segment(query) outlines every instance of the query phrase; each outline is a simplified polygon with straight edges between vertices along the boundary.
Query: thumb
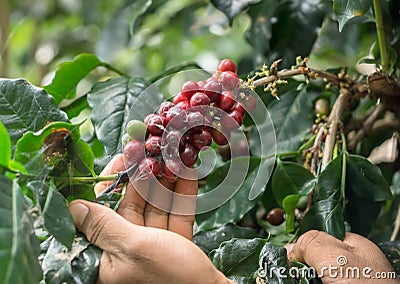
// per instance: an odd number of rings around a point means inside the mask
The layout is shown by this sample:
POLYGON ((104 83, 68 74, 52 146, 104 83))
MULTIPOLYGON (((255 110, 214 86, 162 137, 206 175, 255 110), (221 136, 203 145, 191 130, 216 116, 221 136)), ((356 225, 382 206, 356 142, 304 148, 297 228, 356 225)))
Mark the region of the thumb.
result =
POLYGON ((338 257, 343 255, 349 259, 352 246, 351 246, 322 231, 311 230, 300 236, 300 237, 293 247, 288 247, 288 256, 289 260, 295 260, 309 265, 313 267, 318 271, 329 264, 335 265, 338 257))
POLYGON ((85 234, 89 241, 99 247, 103 250, 111 253, 119 251, 128 238, 134 234, 137 229, 136 226, 130 223, 121 216, 111 209, 105 206, 87 201, 79 200, 74 200, 69 205, 69 209, 72 215, 76 228, 84 234, 85 234))

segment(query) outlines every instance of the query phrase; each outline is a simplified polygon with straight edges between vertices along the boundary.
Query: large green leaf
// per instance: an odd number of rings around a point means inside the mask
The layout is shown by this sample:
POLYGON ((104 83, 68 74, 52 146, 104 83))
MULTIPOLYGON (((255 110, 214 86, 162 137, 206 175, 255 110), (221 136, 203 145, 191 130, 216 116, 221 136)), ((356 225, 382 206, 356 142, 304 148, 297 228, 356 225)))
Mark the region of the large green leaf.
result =
POLYGON ((231 25, 235 16, 240 13, 244 10, 248 8, 249 5, 255 3, 260 2, 260 0, 211 0, 212 4, 218 9, 224 13, 228 18, 231 25))
POLYGON ((341 31, 348 21, 356 17, 360 17, 368 12, 372 5, 372 0, 333 0, 333 10, 337 18, 339 25, 339 31, 341 31))
POLYGON ((21 79, 16 80, 0 79, 0 120, 8 130, 13 146, 21 136, 27 131, 37 131, 44 127, 48 123, 54 121, 67 121, 67 117, 65 113, 58 109, 54 101, 54 99, 43 90, 36 87, 21 79))
POLYGON ((144 79, 137 77, 133 78, 119 77, 103 82, 94 85, 88 96, 88 100, 91 110, 91 118, 95 128, 96 134, 99 140, 104 144, 107 154, 114 154, 120 146, 120 142, 123 135, 125 126, 128 121, 129 117, 138 114, 136 117, 143 119, 147 113, 154 112, 163 100, 162 94, 155 92, 150 92, 146 93, 146 97, 140 95, 146 89, 148 84, 144 79))
POLYGON ((54 78, 50 84, 44 87, 47 92, 54 97, 56 104, 59 104, 63 99, 67 98, 71 98, 75 96, 75 91, 76 87, 81 80, 86 76, 95 68, 101 65, 102 63, 95 55, 91 54, 80 54, 74 58, 72 62, 66 62, 62 63, 57 67, 56 72, 54 78))
MULTIPOLYGON (((263 182, 259 180, 259 175, 263 175, 268 178, 270 171, 273 166, 274 159, 265 159, 255 158, 239 157, 225 163, 220 167, 216 168, 207 178, 207 183, 204 189, 205 193, 214 189, 224 181, 228 183, 223 187, 228 191, 237 190, 232 197, 222 195, 226 192, 222 192, 216 199, 227 200, 223 205, 209 212, 196 215, 196 221, 199 230, 210 230, 221 226, 230 222, 237 222, 250 210, 256 205, 261 196, 259 195, 257 198, 249 199, 251 192, 263 192, 267 181, 263 182), (239 175, 236 170, 230 170, 231 162, 236 166, 233 166, 242 172, 239 175), (231 171, 228 177, 227 176, 228 171, 231 171), (244 180, 241 179, 244 175, 244 180)), ((212 202, 207 199, 203 199, 199 194, 198 203, 198 208, 203 207, 202 203, 212 202)))
POLYGON ((308 194, 314 186, 315 178, 311 172, 300 165, 296 163, 292 162, 283 162, 278 158, 276 168, 272 177, 272 190, 275 198, 280 206, 282 206, 282 203, 286 196, 290 194, 298 194, 304 195, 308 194))
POLYGON ((353 232, 366 236, 369 234, 374 226, 382 208, 383 202, 392 198, 391 190, 379 167, 371 163, 364 157, 356 155, 350 155, 347 157, 346 192, 348 203, 346 207, 346 219, 350 225, 353 232), (368 219, 368 223, 364 221, 368 219))
POLYGON ((196 233, 193 237, 193 242, 202 249, 205 253, 209 254, 212 250, 218 248, 222 242, 228 241, 234 238, 250 239, 260 237, 258 233, 254 229, 250 228, 242 227, 236 225, 232 223, 228 223, 219 228, 209 231, 203 231, 196 233))
POLYGON ((43 260, 42 265, 44 280, 48 283, 95 283, 98 276, 98 268, 101 256, 101 250, 89 243, 85 236, 79 233, 75 238, 70 251, 66 251, 64 245, 57 241, 56 239, 52 238, 49 246, 43 260))
POLYGON ((289 271, 291 265, 287 258, 287 253, 285 248, 280 246, 275 245, 269 242, 266 242, 259 255, 259 262, 258 277, 263 280, 268 280, 268 283, 279 284, 285 283, 293 284, 298 283, 290 276, 289 271))
POLYGON ((44 224, 48 232, 69 249, 71 249, 73 240, 75 235, 75 228, 74 223, 66 202, 65 198, 58 192, 53 183, 50 183, 50 185, 45 205, 43 209, 44 224))
POLYGON ((33 224, 27 203, 17 181, 12 182, 4 176, 0 176, 0 268, 0 282, 5 284, 20 283, 38 283, 41 278, 41 271, 37 257, 39 253, 39 244, 33 232, 33 224))
POLYGON ((318 31, 322 24, 326 11, 330 7, 324 7, 326 1, 318 0, 291 0, 285 1, 268 0, 262 1, 258 4, 250 6, 248 12, 252 20, 251 26, 245 37, 254 48, 254 51, 251 56, 255 66, 259 67, 265 63, 269 64, 273 61, 279 58, 285 59, 281 64, 281 68, 287 68, 294 64, 296 56, 308 56, 318 35, 318 31), (298 31, 308 31, 304 33, 298 31))
POLYGON ((316 97, 316 93, 305 88, 304 88, 298 93, 292 84, 290 84, 288 90, 282 94, 282 99, 278 101, 274 101, 269 109, 274 125, 276 136, 277 153, 297 150, 301 144, 305 136, 310 130, 313 122, 310 116, 313 107, 312 100, 316 97))
POLYGON ((1 148, 0 155, 0 165, 3 166, 7 167, 11 158, 11 142, 10 137, 7 131, 7 130, 1 121, 0 122, 0 150, 1 148))
POLYGON ((345 233, 344 216, 344 184, 341 176, 346 174, 343 170, 343 166, 342 162, 346 164, 345 157, 347 155, 343 155, 344 159, 341 155, 329 163, 326 168, 322 171, 318 177, 317 186, 313 196, 313 204, 310 210, 306 214, 302 220, 300 226, 300 234, 312 229, 321 230, 326 232, 334 236, 339 239, 343 238, 345 233))
POLYGON ((347 178, 346 183, 357 196, 359 198, 370 201, 385 201, 391 198, 392 196, 389 185, 378 166, 374 165, 365 158, 361 156, 355 155, 349 155, 347 159, 347 178))
POLYGON ((236 283, 254 283, 254 281, 258 266, 258 257, 266 241, 266 240, 258 238, 252 239, 237 239, 235 238, 223 243, 216 249, 211 252, 209 256, 211 260, 217 268, 236 283))

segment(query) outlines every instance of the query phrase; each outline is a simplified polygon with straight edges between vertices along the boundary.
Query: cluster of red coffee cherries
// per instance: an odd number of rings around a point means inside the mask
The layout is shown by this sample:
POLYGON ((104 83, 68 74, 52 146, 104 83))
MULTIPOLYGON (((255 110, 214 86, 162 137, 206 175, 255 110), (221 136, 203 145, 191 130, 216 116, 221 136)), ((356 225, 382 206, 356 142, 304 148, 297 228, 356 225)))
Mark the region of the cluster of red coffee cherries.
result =
POLYGON ((174 96, 172 102, 168 101, 163 102, 156 113, 148 115, 143 122, 136 120, 128 122, 123 140, 124 147, 123 152, 127 168, 138 163, 138 178, 146 178, 151 175, 163 177, 173 183, 182 172, 185 166, 190 167, 194 165, 198 159, 198 153, 211 145, 213 140, 217 145, 227 145, 232 131, 239 128, 242 124, 245 113, 256 110, 256 100, 250 93, 249 89, 241 88, 236 66, 230 59, 225 59, 220 62, 216 71, 211 77, 204 81, 186 81, 181 87, 181 91, 174 96))

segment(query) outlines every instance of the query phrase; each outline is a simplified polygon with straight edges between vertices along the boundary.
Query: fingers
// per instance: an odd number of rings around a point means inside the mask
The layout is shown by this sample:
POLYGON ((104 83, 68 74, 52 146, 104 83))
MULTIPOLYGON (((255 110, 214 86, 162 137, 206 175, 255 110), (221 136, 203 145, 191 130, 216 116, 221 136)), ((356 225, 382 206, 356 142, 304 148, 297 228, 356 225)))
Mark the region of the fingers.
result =
POLYGON ((125 246, 126 240, 130 238, 134 235, 141 235, 138 231, 140 227, 136 227, 130 223, 121 216, 111 209, 103 205, 81 200, 74 200, 69 205, 69 209, 72 215, 76 228, 80 231, 85 234, 89 241, 99 247, 103 250, 113 254, 121 253, 126 249, 125 246))
POLYGON ((149 180, 141 180, 139 181, 135 181, 135 185, 130 181, 127 186, 126 193, 122 198, 123 198, 117 210, 117 212, 130 222, 137 225, 144 225, 144 211, 146 206, 146 202, 145 198, 147 198, 149 192, 150 182, 149 180))
POLYGON ((354 249, 351 251, 362 259, 372 261, 370 265, 374 265, 382 267, 382 271, 394 271, 390 263, 386 257, 376 244, 371 241, 359 235, 352 233, 347 233, 343 241, 343 242, 349 245, 354 249))
POLYGON ((151 178, 150 181, 151 182, 149 195, 148 199, 148 203, 146 205, 144 213, 144 222, 145 226, 166 229, 168 229, 168 225, 169 211, 172 205, 173 191, 174 185, 163 179, 157 180, 159 179, 151 178))
POLYGON ((185 237, 191 240, 193 233, 194 216, 196 209, 196 204, 198 189, 198 183, 197 178, 196 171, 191 169, 187 169, 184 173, 190 179, 184 179, 180 178, 177 182, 175 188, 175 193, 168 222, 168 229, 185 237))
MULTIPOLYGON (((118 172, 125 170, 125 168, 124 159, 122 154, 116 154, 103 170, 100 175, 102 176, 111 175, 112 175, 118 172)), ((94 189, 96 196, 102 192, 115 181, 111 180, 109 181, 104 181, 100 182, 95 185, 94 189)))
POLYGON ((329 267, 329 264, 333 265, 338 256, 342 256, 349 257, 351 248, 349 245, 324 232, 312 230, 303 234, 292 248, 288 254, 289 260, 295 260, 304 263, 306 263, 319 271, 324 267, 329 267))

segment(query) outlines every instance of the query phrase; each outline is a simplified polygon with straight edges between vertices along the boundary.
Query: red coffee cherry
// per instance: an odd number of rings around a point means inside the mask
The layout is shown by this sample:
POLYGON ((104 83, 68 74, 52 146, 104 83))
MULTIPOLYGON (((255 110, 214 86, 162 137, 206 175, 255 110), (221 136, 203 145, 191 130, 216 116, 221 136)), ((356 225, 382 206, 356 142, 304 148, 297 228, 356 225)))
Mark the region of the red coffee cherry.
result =
POLYGON ((182 101, 188 101, 188 99, 187 98, 183 96, 181 92, 180 92, 176 94, 173 99, 173 104, 175 104, 175 105, 182 101))
POLYGON ((190 136, 190 143, 199 150, 203 149, 204 147, 208 147, 211 145, 212 141, 212 137, 211 133, 203 128, 204 129, 201 129, 197 132, 192 132, 190 136))
POLYGON ((187 81, 182 85, 181 92, 184 97, 188 100, 190 100, 191 96, 195 94, 196 92, 200 90, 200 88, 197 82, 191 81, 187 81))
POLYGON ((140 162, 145 156, 145 148, 143 143, 137 140, 132 140, 127 142, 123 150, 123 154, 125 163, 127 167, 133 166, 132 165, 140 162))
POLYGON ((161 153, 161 146, 162 138, 159 136, 150 136, 146 139, 145 144, 145 149, 152 155, 156 155, 161 153))
POLYGON ((223 72, 226 71, 230 71, 236 73, 237 73, 237 69, 235 64, 232 60, 228 59, 223 59, 219 64, 217 68, 217 71, 223 72))
POLYGON ((161 166, 159 162, 156 158, 152 157, 145 157, 140 163, 138 169, 140 178, 145 179, 151 176, 151 175, 158 176, 161 172, 161 166))
POLYGON ((235 103, 235 101, 234 96, 232 92, 226 90, 221 93, 219 103, 218 105, 220 109, 221 109, 224 111, 229 112, 232 108, 235 103))
POLYGON ((162 134, 164 130, 164 120, 160 115, 154 114, 150 114, 144 120, 147 127, 148 132, 153 135, 158 135, 158 136, 162 135, 162 134))
POLYGON ((165 120, 167 128, 181 129, 184 127, 186 119, 186 112, 182 109, 179 106, 178 108, 177 106, 170 108, 165 117, 165 120))
POLYGON ((211 101, 210 100, 210 99, 206 94, 201 92, 197 92, 191 97, 190 101, 190 105, 193 107, 207 105, 209 105, 211 101))
POLYGON ((219 97, 222 91, 222 86, 217 82, 213 80, 209 80, 204 84, 203 89, 206 95, 210 98, 211 102, 216 103, 218 103, 219 97))
POLYGON ((231 134, 229 130, 222 130, 222 131, 215 129, 213 129, 212 132, 212 136, 215 143, 221 146, 226 145, 227 145, 230 138, 231 134))
POLYGON ((186 143, 183 148, 181 152, 180 150, 180 157, 182 161, 185 166, 189 167, 193 166, 196 162, 198 158, 198 153, 196 149, 191 144, 187 143, 186 143))
POLYGON ((226 71, 219 74, 219 81, 223 88, 227 90, 233 90, 237 89, 240 85, 240 83, 238 75, 235 73, 230 71, 226 71))
POLYGON ((271 210, 270 210, 267 215, 266 218, 267 221, 272 225, 276 226, 282 224, 284 220, 284 211, 280 208, 275 208, 271 210))
POLYGON ((167 101, 162 103, 161 104, 158 111, 159 115, 164 116, 165 116, 169 109, 175 106, 174 103, 167 101))

